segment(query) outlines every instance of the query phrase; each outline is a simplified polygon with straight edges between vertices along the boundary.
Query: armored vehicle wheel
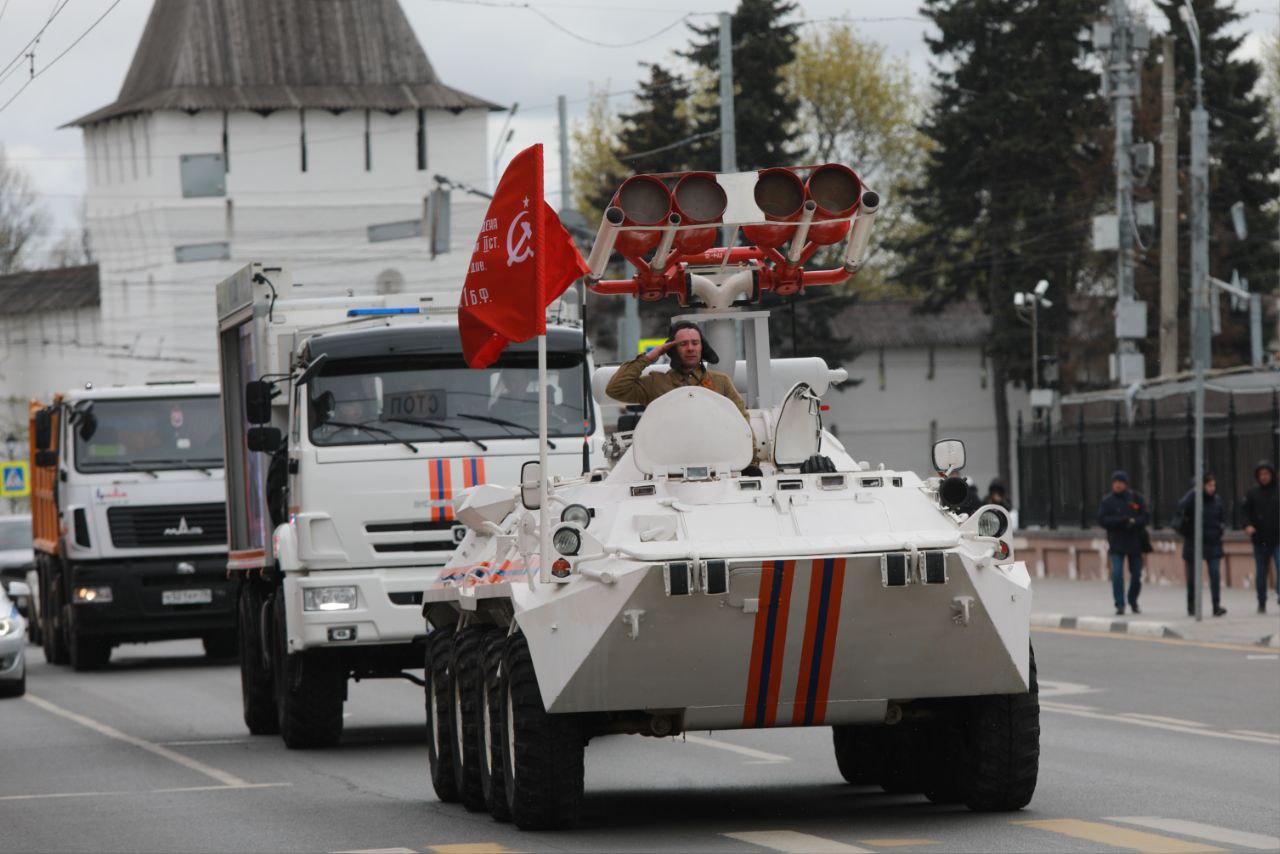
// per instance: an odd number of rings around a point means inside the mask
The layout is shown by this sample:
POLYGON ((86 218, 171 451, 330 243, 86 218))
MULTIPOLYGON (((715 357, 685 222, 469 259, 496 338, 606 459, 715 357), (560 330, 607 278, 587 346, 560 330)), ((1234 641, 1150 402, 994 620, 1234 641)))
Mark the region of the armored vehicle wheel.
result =
POLYGON ((263 628, 264 612, 264 597, 260 586, 252 582, 246 582, 241 585, 237 604, 239 625, 237 636, 244 722, 252 735, 270 735, 279 733, 279 713, 276 701, 270 665, 267 659, 263 628))
POLYGON ((284 602, 278 591, 274 604, 272 667, 280 733, 287 747, 293 750, 333 746, 339 741, 343 727, 342 714, 346 688, 346 674, 337 658, 326 654, 327 650, 306 650, 290 655, 287 650, 284 602))
POLYGON ((905 723, 881 728, 877 781, 883 790, 892 794, 920 793, 926 788, 925 764, 928 758, 924 749, 922 730, 917 726, 905 723))
POLYGON ((488 627, 468 626, 455 632, 450 677, 452 750, 455 784, 459 799, 469 812, 480 812, 486 809, 480 771, 482 711, 485 700, 482 666, 482 646, 488 627))
POLYGON ((69 664, 69 653, 66 636, 67 628, 64 621, 63 600, 63 585, 60 579, 52 579, 42 590, 42 595, 46 596, 42 616, 46 621, 45 625, 44 646, 46 658, 51 664, 64 665, 69 664))
POLYGON ((850 785, 873 785, 878 782, 880 759, 878 728, 853 726, 833 726, 833 737, 835 756, 840 773, 850 785))
POLYGON ((504 779, 507 802, 513 821, 522 830, 560 829, 569 826, 576 818, 583 795, 584 777, 584 734, 578 720, 570 715, 547 713, 544 707, 526 640, 521 633, 508 638, 504 654, 501 683, 503 730, 504 779))
POLYGON ((201 637, 206 657, 213 659, 229 659, 237 657, 239 648, 239 642, 236 632, 222 632, 201 637))
POLYGON ((501 711, 503 703, 500 682, 501 666, 506 639, 505 631, 494 628, 483 637, 482 656, 484 703, 482 707, 482 722, 479 763, 482 789, 486 805, 492 817, 498 822, 511 822, 504 784, 502 747, 504 742, 501 711))
POLYGON ((428 756, 431 780, 437 798, 443 802, 454 802, 459 800, 453 761, 452 712, 452 693, 449 675, 449 664, 452 657, 453 627, 437 629, 427 638, 425 664, 425 704, 428 735, 428 756))
POLYGON ((99 670, 105 667, 109 660, 112 648, 110 639, 88 636, 79 631, 75 623, 71 604, 63 603, 64 614, 63 621, 67 628, 69 655, 69 662, 75 671, 86 671, 99 670))
POLYGON ((1029 803, 1034 792, 1038 776, 1039 728, 1038 684, 1033 651, 1030 660, 1030 691, 1020 694, 979 696, 970 699, 961 752, 959 783, 961 798, 970 809, 977 811, 1007 811, 1021 809, 1029 803))

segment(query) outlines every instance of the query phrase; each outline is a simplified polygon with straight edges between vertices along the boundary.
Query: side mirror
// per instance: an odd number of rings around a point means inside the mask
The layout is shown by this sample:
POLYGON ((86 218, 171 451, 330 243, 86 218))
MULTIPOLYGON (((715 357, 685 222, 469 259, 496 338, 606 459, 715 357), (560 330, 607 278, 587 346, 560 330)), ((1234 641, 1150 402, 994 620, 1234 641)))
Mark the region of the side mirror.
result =
POLYGON ((942 480, 938 491, 939 499, 944 506, 953 509, 962 505, 967 500, 969 488, 968 484, 963 477, 955 476, 949 476, 942 480))
POLYGON ((36 452, 34 463, 39 468, 47 468, 54 467, 57 462, 57 455, 56 451, 50 450, 40 450, 36 452))
POLYGON ((90 408, 82 411, 78 419, 77 432, 82 441, 89 441, 96 432, 98 422, 96 417, 90 408))
POLYGON ((936 442, 933 448, 933 462, 935 471, 945 475, 949 475, 963 468, 965 464, 965 450, 963 442, 957 439, 943 439, 936 442))
POLYGON ((272 383, 265 381, 260 380, 247 383, 245 389, 245 414, 248 422, 254 424, 261 424, 270 423, 271 417, 272 383))
POLYGON ((34 417, 34 432, 35 446, 38 452, 48 450, 52 443, 52 429, 53 413, 52 409, 47 407, 37 411, 34 417))
POLYGON ((540 509, 539 494, 539 488, 542 477, 541 463, 537 461, 527 461, 522 465, 520 481, 521 503, 526 509, 535 510, 540 509))
POLYGON ((246 439, 248 450, 255 452, 268 453, 274 453, 282 447, 284 442, 282 431, 276 427, 251 427, 247 432, 246 439))

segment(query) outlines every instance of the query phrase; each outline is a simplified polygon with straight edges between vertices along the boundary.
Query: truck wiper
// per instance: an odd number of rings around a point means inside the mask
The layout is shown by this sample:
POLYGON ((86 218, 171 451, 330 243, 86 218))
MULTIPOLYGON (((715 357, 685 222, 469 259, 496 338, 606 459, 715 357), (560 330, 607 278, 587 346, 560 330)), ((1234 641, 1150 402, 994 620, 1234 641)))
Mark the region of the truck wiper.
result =
MULTIPOLYGON (((539 434, 537 430, 520 423, 494 416, 464 413, 460 413, 455 417, 464 418, 491 423, 501 426, 523 430, 530 435, 536 438, 539 434)), ((556 448, 555 443, 548 438, 548 447, 552 449, 556 448)))
POLYGON ((147 462, 155 464, 178 467, 182 470, 194 470, 199 471, 205 475, 211 477, 211 472, 209 468, 193 460, 181 459, 148 459, 147 462))
POLYGON ((418 448, 392 431, 387 429, 367 424, 329 420, 322 423, 340 428, 362 430, 372 435, 384 435, 402 444, 408 448, 414 453, 418 453, 418 448))
POLYGON ((81 464, 81 468, 92 468, 97 467, 100 471, 104 468, 113 469, 119 468, 124 470, 146 474, 154 478, 158 479, 158 475, 155 471, 139 466, 137 463, 124 461, 113 462, 105 461, 88 461, 81 464))
POLYGON ((482 442, 469 436, 465 432, 453 425, 433 420, 425 420, 395 417, 382 417, 382 421, 415 425, 425 426, 440 430, 450 430, 460 438, 476 445, 486 452, 489 448, 482 442))

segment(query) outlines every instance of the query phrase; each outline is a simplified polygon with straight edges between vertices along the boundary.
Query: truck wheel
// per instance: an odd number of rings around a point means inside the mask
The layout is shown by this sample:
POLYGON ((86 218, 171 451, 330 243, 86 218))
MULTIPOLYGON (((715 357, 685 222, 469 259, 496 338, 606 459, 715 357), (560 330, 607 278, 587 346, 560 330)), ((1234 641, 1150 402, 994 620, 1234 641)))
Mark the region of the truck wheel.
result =
POLYGON ((481 659, 483 642, 487 627, 469 626, 454 633, 452 664, 449 669, 451 704, 450 732, 456 792, 463 806, 470 812, 480 812, 486 809, 480 774, 482 709, 485 698, 481 659))
POLYGON ((479 764, 482 789, 486 805, 492 817, 498 822, 511 822, 511 816, 508 806, 504 783, 502 747, 504 743, 501 712, 502 700, 500 681, 501 665, 506 639, 505 631, 495 628, 485 635, 482 647, 483 687, 485 696, 482 708, 482 728, 480 734, 480 751, 479 764))
POLYGON ((1030 660, 1030 691, 1020 694, 978 696, 970 698, 959 775, 960 797, 972 811, 1009 811, 1021 809, 1030 802, 1037 782, 1039 750, 1039 718, 1038 685, 1033 651, 1030 660))
POLYGON ((288 749, 306 749, 332 746, 338 742, 342 731, 342 711, 345 698, 346 674, 336 657, 325 655, 328 650, 307 650, 292 654, 287 652, 285 612, 282 594, 277 590, 273 631, 274 653, 272 664, 280 733, 288 749))
POLYGON ((833 740, 835 756, 840 773, 849 784, 863 786, 877 784, 881 762, 878 737, 881 731, 880 727, 842 725, 833 727, 833 740))
POLYGON ((453 756, 452 717, 452 694, 449 673, 449 664, 452 659, 453 627, 435 629, 427 639, 425 666, 425 705, 428 735, 428 758, 431 781, 437 797, 442 802, 450 803, 458 800, 458 796, 453 756))
POLYGON ((202 637, 202 643, 206 657, 217 660, 232 659, 238 657, 239 643, 237 635, 233 632, 220 632, 215 634, 206 635, 202 637))
POLYGON ((42 594, 45 598, 42 614, 46 621, 44 635, 44 648, 47 661, 53 665, 69 665, 69 653, 67 645, 67 628, 64 620, 63 601, 65 597, 63 593, 63 585, 60 578, 50 578, 51 572, 46 572, 47 583, 42 588, 42 594))
POLYGON ((508 638, 504 654, 501 693, 502 698, 504 778, 508 807, 515 824, 522 830, 560 829, 571 825, 577 816, 583 796, 584 778, 584 733, 577 719, 571 715, 551 714, 545 711, 525 636, 517 634, 508 638))
POLYGON ((239 629, 237 634, 244 722, 252 735, 271 735, 279 733, 279 714, 274 691, 271 668, 267 659, 262 629, 263 611, 263 599, 261 587, 247 580, 240 587, 237 605, 239 629))
POLYGON ((110 657, 112 647, 110 639, 84 635, 76 627, 72 604, 63 603, 63 621, 67 628, 70 665, 77 672, 100 670, 106 666, 110 657))

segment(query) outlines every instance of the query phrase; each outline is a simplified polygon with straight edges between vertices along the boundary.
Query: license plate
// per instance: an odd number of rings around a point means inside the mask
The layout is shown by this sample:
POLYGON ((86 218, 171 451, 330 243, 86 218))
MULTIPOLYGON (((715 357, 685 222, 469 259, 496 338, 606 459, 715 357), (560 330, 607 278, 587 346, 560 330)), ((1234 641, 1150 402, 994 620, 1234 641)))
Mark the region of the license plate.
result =
POLYGON ((170 590, 162 591, 162 605, 208 604, 212 602, 212 591, 208 589, 183 589, 179 590, 170 590))

